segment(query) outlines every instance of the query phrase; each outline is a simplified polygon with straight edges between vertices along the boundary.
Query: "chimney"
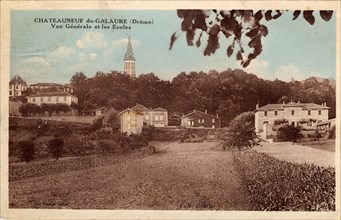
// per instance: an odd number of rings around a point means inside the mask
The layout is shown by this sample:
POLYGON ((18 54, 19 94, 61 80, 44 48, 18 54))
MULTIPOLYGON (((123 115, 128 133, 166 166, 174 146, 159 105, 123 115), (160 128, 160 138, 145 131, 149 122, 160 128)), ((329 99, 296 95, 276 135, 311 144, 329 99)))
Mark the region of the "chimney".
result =
POLYGON ((259 107, 259 103, 257 101, 256 108, 257 110, 259 107))
POLYGON ((324 106, 327 106, 326 103, 327 102, 324 102, 324 106))
POLYGON ((205 109, 205 113, 207 114, 207 109, 205 109))

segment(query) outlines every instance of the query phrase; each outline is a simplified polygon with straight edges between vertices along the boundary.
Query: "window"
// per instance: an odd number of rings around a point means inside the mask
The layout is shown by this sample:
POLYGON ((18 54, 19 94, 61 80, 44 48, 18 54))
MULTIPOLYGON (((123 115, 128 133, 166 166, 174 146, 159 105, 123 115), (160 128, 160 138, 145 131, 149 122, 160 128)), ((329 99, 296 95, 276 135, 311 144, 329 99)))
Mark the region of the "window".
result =
POLYGON ((204 119, 202 119, 202 123, 204 123, 204 119))
POLYGON ((43 97, 40 97, 40 102, 43 102, 43 97))
POLYGON ((157 114, 155 117, 155 121, 158 121, 159 120, 159 116, 157 114))
POLYGON ((67 97, 65 95, 64 97, 64 101, 67 101, 67 97))
POLYGON ((15 87, 17 91, 19 88, 19 86, 17 85, 15 87))
POLYGON ((56 100, 58 103, 59 101, 59 97, 57 95, 56 100))
POLYGON ((278 114, 278 112, 276 110, 274 114, 275 114, 276 117, 278 114))
POLYGON ((163 115, 160 115, 160 121, 163 121, 163 115))
POLYGON ((215 121, 214 117, 212 120, 212 123, 216 122, 215 121))
POLYGON ((149 115, 146 115, 145 119, 148 120, 149 120, 149 115))
POLYGON ((294 115, 294 110, 292 110, 291 113, 291 115, 294 115))
POLYGON ((318 115, 321 115, 321 110, 318 110, 318 115))
POLYGON ((264 111, 264 116, 267 116, 267 111, 264 111))
POLYGON ((48 97, 48 101, 50 102, 51 101, 51 97, 48 97))
POLYGON ((131 124, 129 122, 127 125, 127 129, 131 130, 129 129, 131 129, 131 124))
POLYGON ((191 125, 191 121, 188 121, 188 125, 190 126, 191 125))
POLYGON ((311 110, 308 110, 308 115, 311 115, 311 110))
POLYGON ((9 95, 11 96, 12 95, 12 91, 9 91, 9 95))
POLYGON ((33 97, 32 102, 35 102, 35 98, 34 99, 33 97))
POLYGON ((198 123, 202 122, 200 120, 200 119, 198 119, 198 123))

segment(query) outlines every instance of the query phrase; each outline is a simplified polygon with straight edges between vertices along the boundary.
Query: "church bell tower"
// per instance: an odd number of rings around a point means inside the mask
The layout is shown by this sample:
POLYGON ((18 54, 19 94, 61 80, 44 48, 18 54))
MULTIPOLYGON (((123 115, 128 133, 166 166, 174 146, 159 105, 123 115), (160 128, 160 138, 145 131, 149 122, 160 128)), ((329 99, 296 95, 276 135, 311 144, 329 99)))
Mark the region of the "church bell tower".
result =
POLYGON ((130 39, 130 36, 129 38, 127 49, 127 51, 124 58, 124 73, 132 77, 136 77, 136 71, 135 64, 136 60, 135 60, 130 39))

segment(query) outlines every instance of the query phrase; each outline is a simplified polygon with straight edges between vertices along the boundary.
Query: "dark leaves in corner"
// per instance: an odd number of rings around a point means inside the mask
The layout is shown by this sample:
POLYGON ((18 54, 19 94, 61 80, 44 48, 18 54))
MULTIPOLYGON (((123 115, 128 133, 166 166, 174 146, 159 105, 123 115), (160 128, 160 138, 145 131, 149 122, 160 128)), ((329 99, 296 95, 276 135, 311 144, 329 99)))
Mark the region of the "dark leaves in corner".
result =
POLYGON ((293 20, 297 19, 298 17, 301 13, 301 11, 299 10, 295 10, 293 14, 294 18, 293 16, 293 20))
POLYGON ((273 18, 272 15, 272 10, 269 10, 265 12, 265 19, 268 21, 272 19, 273 18))
POLYGON ((169 50, 171 50, 173 46, 175 41, 176 41, 177 37, 176 36, 176 32, 174 32, 171 37, 170 45, 169 50))
POLYGON ((233 53, 234 48, 233 45, 230 45, 227 50, 227 56, 230 57, 231 57, 231 56, 233 53))
POLYGON ((313 25, 315 23, 315 19, 313 15, 313 10, 306 10, 303 12, 303 16, 306 21, 311 25, 313 25))
POLYGON ((320 10, 320 15, 323 20, 328 21, 331 19, 333 12, 334 11, 326 11, 322 10, 321 12, 320 10))
POLYGON ((215 53, 216 49, 218 49, 219 48, 218 35, 209 35, 208 42, 208 43, 204 51, 204 55, 207 56, 208 54, 208 56, 215 53))

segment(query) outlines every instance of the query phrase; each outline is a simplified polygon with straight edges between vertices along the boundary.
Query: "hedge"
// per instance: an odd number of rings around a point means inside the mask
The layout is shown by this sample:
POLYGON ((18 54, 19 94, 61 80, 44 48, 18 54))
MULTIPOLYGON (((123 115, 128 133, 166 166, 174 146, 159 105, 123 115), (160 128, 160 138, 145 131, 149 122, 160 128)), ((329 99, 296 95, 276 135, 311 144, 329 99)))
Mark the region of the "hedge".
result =
POLYGON ((264 153, 260 153, 253 151, 249 151, 242 154, 234 154, 234 160, 237 168, 241 175, 242 182, 249 195, 253 210, 282 211, 335 211, 335 169, 330 167, 327 168, 316 166, 312 164, 297 164, 281 161, 264 153))

